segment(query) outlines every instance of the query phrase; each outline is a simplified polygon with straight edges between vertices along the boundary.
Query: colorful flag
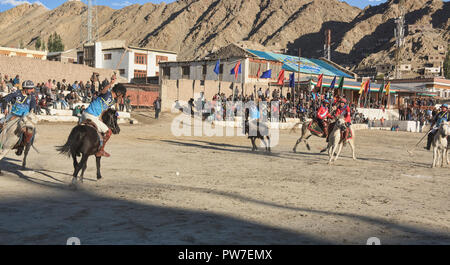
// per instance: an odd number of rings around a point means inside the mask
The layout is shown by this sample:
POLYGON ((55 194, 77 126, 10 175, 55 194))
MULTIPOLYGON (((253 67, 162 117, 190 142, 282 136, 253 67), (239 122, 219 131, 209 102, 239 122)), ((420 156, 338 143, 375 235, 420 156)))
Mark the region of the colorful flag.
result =
POLYGON ((336 78, 338 77, 335 76, 330 85, 329 90, 329 91, 333 91, 335 87, 336 82, 336 78))
POLYGON ((284 75, 285 71, 286 70, 282 69, 279 74, 278 76, 278 80, 277 84, 279 85, 283 85, 284 83, 284 75))
POLYGON ((361 87, 359 92, 360 96, 363 92, 365 88, 367 81, 363 82, 362 81, 361 87))
POLYGON ((220 58, 216 63, 216 65, 214 69, 214 71, 218 76, 220 73, 220 58))
POLYGON ((339 92, 340 90, 340 95, 344 95, 344 77, 343 75, 340 79, 338 87, 339 92))
POLYGON ((261 66, 259 66, 257 74, 257 75, 258 80, 261 73, 261 66))
POLYGON ((386 96, 389 95, 390 91, 390 87, 391 83, 389 81, 388 84, 387 84, 385 89, 386 91, 386 96))
POLYGON ((379 90, 380 97, 381 97, 384 91, 385 83, 385 81, 383 80, 379 90))
POLYGON ((235 76, 236 81, 238 78, 238 74, 241 74, 241 65, 240 61, 238 61, 234 68, 231 70, 230 74, 234 74, 235 76))
POLYGON ((367 96, 370 92, 370 78, 366 83, 364 90, 364 95, 367 96))
POLYGON ((289 83, 289 87, 294 88, 295 88, 295 75, 293 72, 291 75, 290 73, 289 83))
POLYGON ((271 72, 272 74, 271 69, 270 69, 267 71, 263 72, 263 73, 260 78, 271 78, 271 72))
POLYGON ((323 84, 323 74, 319 75, 317 85, 316 83, 316 87, 321 89, 323 84))

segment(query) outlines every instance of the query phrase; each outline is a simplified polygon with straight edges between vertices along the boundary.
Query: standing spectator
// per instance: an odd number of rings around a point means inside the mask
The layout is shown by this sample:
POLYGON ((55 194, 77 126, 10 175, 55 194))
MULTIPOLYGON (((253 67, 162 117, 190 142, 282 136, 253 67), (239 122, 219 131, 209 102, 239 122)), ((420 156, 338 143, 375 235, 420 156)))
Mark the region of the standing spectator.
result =
POLYGON ((161 101, 159 97, 157 97, 153 104, 153 105, 155 109, 155 119, 159 119, 159 114, 161 110, 161 101))
POLYGON ((125 101, 126 112, 131 112, 131 100, 130 96, 127 96, 124 101, 125 101))

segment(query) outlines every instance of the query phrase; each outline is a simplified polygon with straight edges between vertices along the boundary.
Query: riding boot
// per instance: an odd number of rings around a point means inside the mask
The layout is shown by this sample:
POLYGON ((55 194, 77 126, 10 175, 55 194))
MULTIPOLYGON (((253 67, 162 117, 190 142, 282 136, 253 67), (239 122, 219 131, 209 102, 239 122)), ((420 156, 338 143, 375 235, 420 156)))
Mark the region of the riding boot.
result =
POLYGON ((323 137, 328 139, 328 128, 327 124, 324 124, 323 128, 324 136, 323 137))
POLYGON ((110 157, 110 154, 105 151, 104 149, 107 142, 110 138, 112 134, 112 132, 110 128, 104 135, 103 138, 103 144, 99 150, 96 154, 95 156, 98 157, 102 157, 102 156, 106 157, 110 157))

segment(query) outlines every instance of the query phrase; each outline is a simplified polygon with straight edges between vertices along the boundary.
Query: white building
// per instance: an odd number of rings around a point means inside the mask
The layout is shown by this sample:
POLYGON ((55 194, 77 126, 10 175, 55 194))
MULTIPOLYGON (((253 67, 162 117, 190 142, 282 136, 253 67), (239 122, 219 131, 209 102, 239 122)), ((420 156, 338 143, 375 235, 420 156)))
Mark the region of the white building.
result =
POLYGON ((83 51, 78 53, 78 62, 92 67, 117 70, 119 75, 131 82, 134 78, 142 78, 159 76, 160 73, 159 62, 177 61, 177 52, 154 49, 127 46, 123 40, 113 40, 111 41, 97 42, 94 44, 90 44, 84 45, 83 51))
POLYGON ((34 50, 22 49, 3 47, 0 47, 0 56, 4 56, 15 57, 13 56, 20 57, 24 57, 37 59, 42 60, 46 60, 47 58, 47 52, 45 51, 38 51, 34 50))

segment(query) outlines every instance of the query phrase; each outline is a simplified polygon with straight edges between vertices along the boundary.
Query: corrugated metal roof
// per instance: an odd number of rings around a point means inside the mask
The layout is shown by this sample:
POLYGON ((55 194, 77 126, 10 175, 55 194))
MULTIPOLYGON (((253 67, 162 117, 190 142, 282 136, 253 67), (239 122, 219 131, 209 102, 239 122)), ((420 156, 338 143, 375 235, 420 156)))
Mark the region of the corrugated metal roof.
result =
POLYGON ((279 61, 283 63, 283 69, 293 72, 298 72, 299 62, 300 64, 300 72, 302 73, 319 75, 322 74, 329 76, 343 76, 347 78, 353 78, 353 77, 341 71, 325 62, 318 59, 308 59, 308 58, 279 54, 271 52, 267 52, 247 49, 247 51, 261 58, 279 61))

